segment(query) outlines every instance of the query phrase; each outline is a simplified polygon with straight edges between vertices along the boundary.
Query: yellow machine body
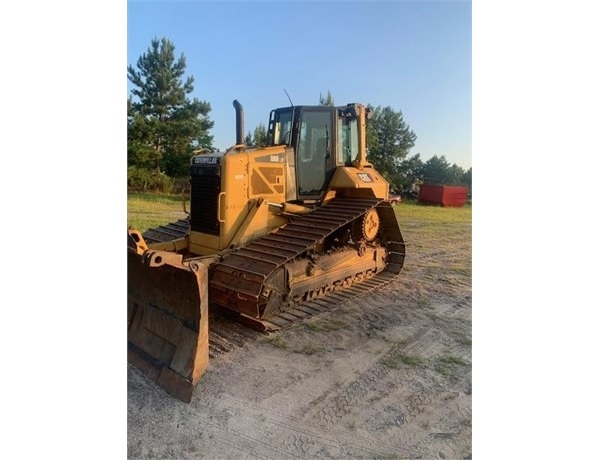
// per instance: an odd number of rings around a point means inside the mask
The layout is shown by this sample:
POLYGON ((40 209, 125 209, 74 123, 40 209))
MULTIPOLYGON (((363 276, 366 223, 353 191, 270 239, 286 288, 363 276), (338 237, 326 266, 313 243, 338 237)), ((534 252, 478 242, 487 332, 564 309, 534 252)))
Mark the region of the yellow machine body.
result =
POLYGON ((160 385, 184 401, 190 401, 192 388, 206 368, 208 361, 208 308, 224 308, 246 323, 261 330, 274 329, 292 308, 386 272, 395 278, 404 264, 404 243, 394 211, 388 202, 389 184, 366 160, 366 138, 367 108, 359 103, 340 107, 302 106, 277 109, 271 112, 268 127, 269 147, 254 148, 243 145, 243 110, 235 100, 237 143, 225 152, 194 155, 190 164, 190 219, 141 233, 133 228, 128 231, 128 337, 131 362, 144 371, 160 385))

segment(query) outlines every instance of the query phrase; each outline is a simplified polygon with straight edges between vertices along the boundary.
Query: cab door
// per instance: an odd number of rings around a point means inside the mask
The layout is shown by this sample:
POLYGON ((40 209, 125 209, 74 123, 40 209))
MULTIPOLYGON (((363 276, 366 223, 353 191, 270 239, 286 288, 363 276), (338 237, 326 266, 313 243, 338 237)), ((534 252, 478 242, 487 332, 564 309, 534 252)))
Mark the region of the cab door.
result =
POLYGON ((297 176, 298 198, 302 200, 319 199, 327 184, 330 174, 335 166, 335 159, 332 155, 332 145, 334 137, 333 114, 333 108, 327 107, 304 108, 300 121, 297 149, 296 170, 297 176))

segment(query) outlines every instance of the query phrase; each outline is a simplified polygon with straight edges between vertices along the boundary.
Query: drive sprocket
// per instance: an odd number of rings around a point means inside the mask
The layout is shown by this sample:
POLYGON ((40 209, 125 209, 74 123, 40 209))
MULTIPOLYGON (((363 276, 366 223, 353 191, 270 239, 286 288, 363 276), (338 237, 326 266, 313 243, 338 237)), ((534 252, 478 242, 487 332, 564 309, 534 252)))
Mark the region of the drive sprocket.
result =
POLYGON ((372 208, 359 218, 352 223, 352 237, 354 242, 358 242, 362 241, 371 242, 375 239, 380 229, 380 218, 376 209, 372 208))

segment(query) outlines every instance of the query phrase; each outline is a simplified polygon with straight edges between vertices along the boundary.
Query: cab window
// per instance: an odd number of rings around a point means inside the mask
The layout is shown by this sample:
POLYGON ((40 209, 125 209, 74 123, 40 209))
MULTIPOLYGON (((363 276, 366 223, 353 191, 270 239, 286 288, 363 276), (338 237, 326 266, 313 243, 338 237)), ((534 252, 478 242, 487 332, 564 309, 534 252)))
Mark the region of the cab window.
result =
POLYGON ((288 144, 291 142, 292 118, 292 110, 286 110, 284 111, 272 111, 269 123, 269 145, 275 145, 288 144))
POLYGON ((353 161, 355 161, 358 155, 359 150, 358 137, 358 130, 357 119, 350 119, 347 117, 340 117, 338 120, 338 137, 339 141, 338 146, 338 163, 346 165, 351 165, 353 161))

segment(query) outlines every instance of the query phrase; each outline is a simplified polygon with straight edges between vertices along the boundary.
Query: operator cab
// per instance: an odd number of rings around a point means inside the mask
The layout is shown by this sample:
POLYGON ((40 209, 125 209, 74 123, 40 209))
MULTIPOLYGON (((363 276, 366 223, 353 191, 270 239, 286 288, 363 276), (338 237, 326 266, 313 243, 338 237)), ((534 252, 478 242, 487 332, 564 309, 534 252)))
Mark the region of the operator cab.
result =
POLYGON ((300 106, 276 109, 270 112, 268 131, 268 142, 270 146, 284 145, 293 148, 293 163, 289 167, 295 171, 296 190, 298 201, 311 201, 320 199, 335 169, 341 166, 352 166, 358 157, 359 151, 358 115, 352 103, 343 107, 321 106, 300 106))

